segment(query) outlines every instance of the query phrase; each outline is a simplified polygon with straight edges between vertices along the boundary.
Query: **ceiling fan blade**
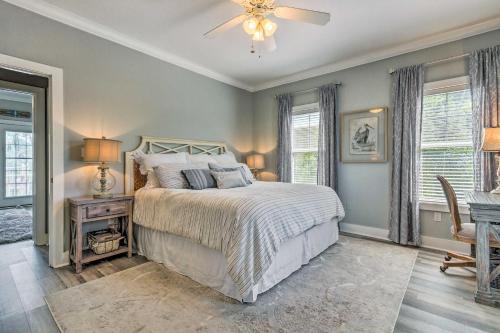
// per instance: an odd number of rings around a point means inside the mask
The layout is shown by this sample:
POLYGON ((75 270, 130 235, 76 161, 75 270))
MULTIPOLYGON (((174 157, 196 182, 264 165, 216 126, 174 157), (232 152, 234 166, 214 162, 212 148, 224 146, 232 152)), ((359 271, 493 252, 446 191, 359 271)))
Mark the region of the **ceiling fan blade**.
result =
POLYGON ((204 38, 205 37, 211 38, 220 33, 222 33, 231 29, 242 23, 247 18, 247 14, 242 14, 231 19, 217 26, 204 34, 204 38))
POLYGON ((275 8, 274 13, 275 17, 291 20, 298 21, 320 25, 326 25, 330 20, 330 13, 316 11, 291 7, 280 6, 280 7, 275 8))

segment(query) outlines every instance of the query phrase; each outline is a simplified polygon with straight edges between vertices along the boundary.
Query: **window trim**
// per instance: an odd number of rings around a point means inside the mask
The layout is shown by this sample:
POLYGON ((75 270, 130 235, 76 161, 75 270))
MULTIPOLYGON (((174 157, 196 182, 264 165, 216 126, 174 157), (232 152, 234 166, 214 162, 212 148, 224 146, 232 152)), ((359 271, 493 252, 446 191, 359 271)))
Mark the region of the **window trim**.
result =
POLYGON ((449 92, 459 90, 459 87, 464 87, 469 88, 470 84, 470 80, 469 76, 462 76, 443 80, 435 81, 424 83, 424 96, 429 95, 440 93, 449 92))
MULTIPOLYGON (((424 211, 441 212, 446 213, 450 213, 448 206, 446 203, 437 202, 429 201, 419 201, 419 209, 424 211)), ((458 204, 459 214, 464 215, 470 215, 469 207, 470 206, 462 204, 458 204)))
MULTIPOLYGON (((293 118, 294 115, 300 115, 312 113, 319 113, 319 102, 313 102, 315 103, 311 103, 294 106, 292 108, 292 118, 293 118)), ((293 146, 293 129, 292 127, 290 135, 291 143, 291 159, 292 169, 291 180, 293 184, 294 182, 294 174, 293 169, 294 171, 293 162, 293 153, 296 152, 300 152, 298 151, 294 151, 293 146)), ((299 151, 302 152, 314 152, 314 150, 302 150, 304 151, 299 151)), ((292 119, 292 123, 293 123, 293 119, 292 119)))
MULTIPOLYGON (((470 89, 470 76, 460 76, 458 77, 424 83, 424 96, 460 90, 460 88, 465 88, 470 89)), ((448 205, 442 202, 426 200, 421 200, 419 195, 419 202, 420 210, 428 211, 443 212, 449 212, 448 205)), ((459 203, 458 206, 460 214, 466 215, 470 214, 469 210, 469 206, 459 203)), ((419 154, 421 154, 421 147, 419 147, 419 154)), ((418 175, 420 178, 420 169, 418 175)))

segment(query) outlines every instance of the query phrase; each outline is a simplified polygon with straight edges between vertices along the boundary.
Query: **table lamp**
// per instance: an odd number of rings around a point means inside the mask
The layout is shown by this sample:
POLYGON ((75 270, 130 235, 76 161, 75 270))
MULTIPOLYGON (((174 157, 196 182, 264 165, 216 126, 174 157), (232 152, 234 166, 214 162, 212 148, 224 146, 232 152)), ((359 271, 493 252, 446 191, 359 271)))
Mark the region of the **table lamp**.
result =
POLYGON ((120 161, 120 147, 121 141, 107 139, 104 137, 100 138, 85 138, 84 141, 82 152, 83 161, 89 163, 100 163, 97 174, 96 174, 91 182, 93 189, 98 193, 94 194, 94 198, 108 198, 112 197, 110 191, 116 183, 115 177, 110 173, 108 164, 118 162, 120 161))
POLYGON ((481 150, 485 152, 496 152, 495 158, 498 165, 497 170, 497 188, 494 189, 489 193, 500 194, 500 162, 499 164, 500 156, 499 154, 500 150, 500 127, 495 128, 484 128, 483 138, 481 150))
POLYGON ((257 174, 259 170, 261 170, 265 168, 264 157, 262 154, 255 154, 247 156, 246 161, 248 166, 253 173, 255 177, 256 178, 257 178, 257 174))

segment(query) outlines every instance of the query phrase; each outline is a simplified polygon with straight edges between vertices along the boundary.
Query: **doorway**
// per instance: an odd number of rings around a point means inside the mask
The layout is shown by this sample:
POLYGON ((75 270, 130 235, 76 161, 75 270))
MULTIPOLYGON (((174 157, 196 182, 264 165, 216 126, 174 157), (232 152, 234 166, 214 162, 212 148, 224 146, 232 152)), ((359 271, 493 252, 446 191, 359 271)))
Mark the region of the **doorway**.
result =
POLYGON ((28 239, 33 239, 35 245, 46 245, 48 240, 46 190, 47 186, 46 159, 46 88, 9 81, 0 80, 0 244, 10 243, 28 239))

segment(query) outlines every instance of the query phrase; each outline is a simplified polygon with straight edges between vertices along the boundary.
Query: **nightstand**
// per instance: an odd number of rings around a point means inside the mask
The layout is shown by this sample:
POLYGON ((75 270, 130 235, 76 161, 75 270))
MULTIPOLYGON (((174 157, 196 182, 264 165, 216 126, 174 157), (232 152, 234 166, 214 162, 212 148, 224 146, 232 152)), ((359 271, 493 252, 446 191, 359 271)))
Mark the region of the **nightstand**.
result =
POLYGON ((133 203, 134 197, 129 195, 117 195, 111 198, 101 199, 96 199, 92 197, 82 197, 69 199, 71 220, 70 225, 70 259, 75 265, 76 274, 82 272, 82 265, 98 260, 120 254, 127 253, 130 258, 132 255, 132 238, 133 240, 132 217, 133 203), (83 244, 84 236, 82 230, 84 224, 99 221, 108 220, 111 219, 117 219, 119 230, 125 238, 122 240, 118 249, 114 251, 102 254, 94 254, 91 249, 84 249, 83 244))

